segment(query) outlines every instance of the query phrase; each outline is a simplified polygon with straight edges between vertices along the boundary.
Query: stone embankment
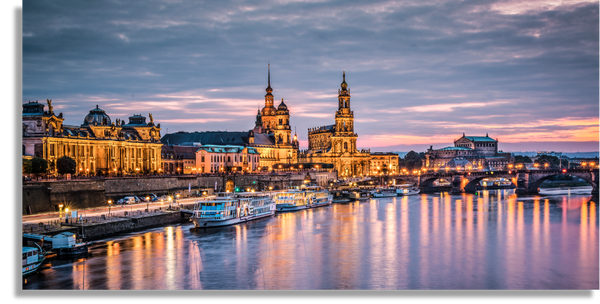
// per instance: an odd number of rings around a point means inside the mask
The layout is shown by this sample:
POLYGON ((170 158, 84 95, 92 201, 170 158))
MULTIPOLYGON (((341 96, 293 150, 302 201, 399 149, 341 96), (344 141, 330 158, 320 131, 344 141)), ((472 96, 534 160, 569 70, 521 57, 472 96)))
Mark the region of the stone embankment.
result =
POLYGON ((116 214, 70 219, 68 223, 64 220, 45 223, 23 225, 23 233, 27 233, 52 236, 66 231, 76 234, 78 239, 85 241, 93 240, 116 235, 137 230, 189 221, 189 216, 177 210, 154 210, 153 212, 147 213, 143 211, 125 212, 116 214))

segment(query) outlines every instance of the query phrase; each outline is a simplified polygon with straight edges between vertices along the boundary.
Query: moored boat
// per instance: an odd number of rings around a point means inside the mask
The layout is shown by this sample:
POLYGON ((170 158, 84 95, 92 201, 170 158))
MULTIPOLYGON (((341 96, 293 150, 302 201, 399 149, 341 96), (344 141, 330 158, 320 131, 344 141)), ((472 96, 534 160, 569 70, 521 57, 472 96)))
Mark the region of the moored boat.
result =
POLYGON ((76 242, 76 235, 68 232, 63 232, 56 235, 52 236, 52 251, 56 252, 58 256, 71 256, 87 254, 89 242, 76 242))
POLYGON ((419 193, 420 191, 419 187, 411 186, 407 184, 408 185, 400 185, 396 186, 396 192, 398 196, 414 195, 419 193))
POLYGON ((45 253, 39 245, 35 244, 38 247, 22 247, 22 276, 28 275, 38 270, 40 266, 45 259, 45 253))
POLYGON ((371 191, 372 196, 376 198, 387 197, 396 197, 397 195, 396 189, 390 188, 378 188, 371 191))
POLYGON ((348 196, 351 201, 364 201, 369 199, 370 197, 370 193, 365 191, 351 191, 348 196))
POLYGON ((316 187, 307 187, 303 189, 292 189, 280 192, 274 194, 273 199, 276 204, 276 209, 278 212, 295 211, 329 205, 332 203, 333 197, 328 191, 320 187, 316 187))
POLYGON ((197 201, 190 219, 194 223, 195 227, 202 228, 227 226, 245 222, 273 215, 275 212, 275 204, 269 196, 265 195, 254 195, 247 197, 218 197, 214 199, 197 201))

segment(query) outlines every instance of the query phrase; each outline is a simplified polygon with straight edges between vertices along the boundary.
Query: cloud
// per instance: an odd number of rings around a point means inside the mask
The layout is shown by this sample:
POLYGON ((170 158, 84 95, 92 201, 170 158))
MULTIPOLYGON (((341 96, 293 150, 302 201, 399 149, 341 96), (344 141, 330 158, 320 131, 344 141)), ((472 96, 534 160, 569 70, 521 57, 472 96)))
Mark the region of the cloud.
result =
MULTIPOLYGON (((526 141, 527 136, 589 139, 597 135, 597 125, 587 125, 599 118, 598 1, 386 1, 262 1, 241 4, 235 1, 204 2, 155 0, 118 2, 57 0, 53 1, 24 1, 23 6, 23 101, 52 99, 70 124, 78 124, 95 104, 111 113, 154 113, 155 120, 170 130, 199 131, 216 129, 247 130, 253 127, 257 106, 263 107, 267 75, 267 63, 271 62, 271 81, 277 106, 283 96, 290 110, 292 124, 300 130, 334 123, 338 91, 345 68, 359 140, 369 145, 385 145, 387 135, 399 142, 436 142, 459 136, 463 132, 526 141)), ((307 140, 306 130, 298 134, 301 140, 307 140)))

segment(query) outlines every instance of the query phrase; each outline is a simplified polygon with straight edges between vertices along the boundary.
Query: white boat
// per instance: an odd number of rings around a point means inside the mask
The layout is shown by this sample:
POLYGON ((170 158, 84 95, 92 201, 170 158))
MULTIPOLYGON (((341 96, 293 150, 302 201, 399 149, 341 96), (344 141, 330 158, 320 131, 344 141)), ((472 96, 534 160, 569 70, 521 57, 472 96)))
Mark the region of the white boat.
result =
POLYGON ((37 248, 35 247, 22 247, 22 275, 27 275, 37 271, 37 270, 45 259, 45 253, 40 246, 36 244, 37 248))
POLYGON ((394 197, 398 196, 396 189, 390 188, 379 188, 371 191, 372 196, 376 198, 387 197, 394 197))
POLYGON ((292 189, 276 193, 272 196, 276 204, 276 209, 278 212, 295 211, 329 205, 332 203, 333 195, 326 190, 320 187, 307 187, 303 189, 292 189))
POLYGON ((273 215, 275 212, 275 204, 269 196, 265 195, 255 195, 247 197, 218 197, 214 199, 210 199, 198 201, 195 204, 191 219, 195 226, 199 228, 218 227, 237 224, 273 215))
POLYGON ((398 196, 414 195, 419 193, 420 191, 421 190, 417 187, 409 185, 397 185, 396 188, 396 192, 398 196))
POLYGON ((60 256, 71 256, 83 254, 87 254, 89 242, 83 242, 77 243, 75 234, 67 232, 63 232, 55 235, 51 238, 52 244, 52 251, 54 251, 60 256))

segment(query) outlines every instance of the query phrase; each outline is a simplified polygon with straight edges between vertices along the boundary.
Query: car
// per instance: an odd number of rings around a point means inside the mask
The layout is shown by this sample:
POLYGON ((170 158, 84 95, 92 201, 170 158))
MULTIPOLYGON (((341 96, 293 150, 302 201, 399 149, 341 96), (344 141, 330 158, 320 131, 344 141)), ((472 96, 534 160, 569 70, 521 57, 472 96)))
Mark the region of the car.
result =
POLYGON ((119 198, 116 202, 116 204, 124 204, 125 201, 122 197, 120 200, 119 198))
POLYGON ((140 198, 136 196, 132 196, 135 198, 135 203, 139 203, 142 202, 142 198, 141 200, 140 198))
POLYGON ((139 202, 139 199, 137 199, 137 201, 135 196, 128 196, 123 198, 124 202, 124 204, 133 204, 139 202))

